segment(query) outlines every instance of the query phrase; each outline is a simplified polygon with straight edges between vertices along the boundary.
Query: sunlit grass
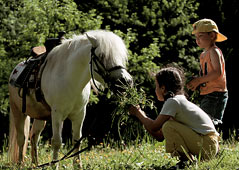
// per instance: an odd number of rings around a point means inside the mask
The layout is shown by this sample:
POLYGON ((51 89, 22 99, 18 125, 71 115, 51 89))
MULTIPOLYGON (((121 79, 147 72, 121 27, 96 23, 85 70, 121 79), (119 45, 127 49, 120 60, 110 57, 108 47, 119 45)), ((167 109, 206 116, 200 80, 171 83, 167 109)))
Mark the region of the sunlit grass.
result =
MULTIPOLYGON (((157 142, 149 137, 147 137, 140 143, 136 144, 133 142, 128 145, 124 145, 121 147, 115 147, 112 145, 106 145, 102 143, 94 147, 89 151, 83 152, 81 158, 82 158, 83 168, 86 170, 124 170, 128 169, 139 170, 161 170, 169 168, 177 163, 177 158, 172 158, 169 154, 165 153, 164 142, 157 142)), ((196 170, 229 170, 239 170, 239 147, 238 142, 234 141, 226 142, 220 144, 220 153, 214 158, 209 161, 199 161, 195 164, 185 169, 196 170)), ((32 168, 30 154, 28 153, 25 159, 24 165, 19 166, 8 163, 7 158, 7 154, 5 150, 4 152, 0 154, 0 169, 18 170, 20 169, 27 170, 32 168)), ((41 164, 46 163, 51 161, 52 154, 50 145, 39 145, 39 163, 41 164)), ((60 161, 60 169, 73 169, 72 157, 71 159, 60 161)), ((65 156, 63 155, 68 152, 66 148, 62 148, 60 153, 60 157, 65 156)), ((51 169, 50 167, 40 168, 46 170, 51 169)))

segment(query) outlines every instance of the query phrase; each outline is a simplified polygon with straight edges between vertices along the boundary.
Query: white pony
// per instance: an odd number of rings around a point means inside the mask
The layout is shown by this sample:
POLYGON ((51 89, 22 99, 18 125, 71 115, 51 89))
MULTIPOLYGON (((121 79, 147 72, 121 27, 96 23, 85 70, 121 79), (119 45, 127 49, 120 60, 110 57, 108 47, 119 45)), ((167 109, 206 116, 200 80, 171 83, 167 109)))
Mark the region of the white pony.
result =
MULTIPOLYGON (((96 80, 105 85, 108 84, 109 88, 114 88, 117 80, 131 84, 133 79, 128 72, 124 69, 127 61, 127 50, 124 43, 121 38, 112 32, 101 30, 87 32, 83 35, 76 36, 72 39, 65 40, 61 45, 55 47, 47 56, 44 69, 42 73, 41 82, 41 90, 44 95, 46 103, 50 106, 50 110, 43 104, 36 101, 34 90, 29 89, 26 99, 26 112, 24 115, 21 110, 22 104, 22 100, 18 93, 19 89, 9 83, 10 103, 10 126, 9 149, 9 157, 12 162, 23 162, 28 140, 28 135, 30 133, 32 162, 37 165, 38 164, 37 151, 37 146, 39 137, 45 125, 47 119, 51 119, 53 135, 52 140, 53 156, 53 160, 58 160, 58 152, 62 143, 62 133, 63 121, 68 117, 72 122, 73 141, 80 140, 82 126, 86 111, 86 106, 89 100, 90 92, 90 81, 93 76, 96 80), (30 117, 34 119, 31 130, 30 129, 30 117)), ((11 73, 10 79, 15 74, 11 73)), ((79 155, 77 159, 81 159, 79 155)), ((80 149, 78 147, 76 151, 80 149)), ((74 162, 80 162, 75 160, 74 162)))

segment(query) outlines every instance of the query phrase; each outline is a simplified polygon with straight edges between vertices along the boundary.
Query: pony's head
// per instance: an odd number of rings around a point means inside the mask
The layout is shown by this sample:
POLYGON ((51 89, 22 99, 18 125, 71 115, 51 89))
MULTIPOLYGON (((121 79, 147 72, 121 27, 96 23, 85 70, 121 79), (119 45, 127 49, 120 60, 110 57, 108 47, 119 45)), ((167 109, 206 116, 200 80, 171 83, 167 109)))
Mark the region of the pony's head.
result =
POLYGON ((131 86, 133 82, 132 79, 131 75, 127 72, 126 68, 127 58, 128 55, 126 47, 122 39, 118 36, 112 32, 100 30, 95 30, 97 31, 92 31, 86 32, 86 35, 88 39, 92 45, 91 52, 91 68, 92 76, 96 75, 95 76, 95 77, 98 81, 102 82, 102 80, 108 85, 111 90, 116 91, 120 90, 121 89, 123 85, 129 85, 131 86))

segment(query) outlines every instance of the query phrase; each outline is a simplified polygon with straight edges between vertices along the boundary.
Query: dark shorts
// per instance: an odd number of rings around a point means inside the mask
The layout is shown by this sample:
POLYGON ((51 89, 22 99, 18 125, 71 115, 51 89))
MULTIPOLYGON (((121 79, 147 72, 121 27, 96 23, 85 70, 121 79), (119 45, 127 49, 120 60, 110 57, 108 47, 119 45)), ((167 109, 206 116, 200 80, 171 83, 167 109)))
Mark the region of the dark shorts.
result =
POLYGON ((201 101, 200 107, 210 116, 214 123, 216 125, 218 120, 218 123, 222 123, 222 120, 225 109, 227 104, 228 98, 228 92, 215 92, 205 95, 203 95, 203 97, 201 101))

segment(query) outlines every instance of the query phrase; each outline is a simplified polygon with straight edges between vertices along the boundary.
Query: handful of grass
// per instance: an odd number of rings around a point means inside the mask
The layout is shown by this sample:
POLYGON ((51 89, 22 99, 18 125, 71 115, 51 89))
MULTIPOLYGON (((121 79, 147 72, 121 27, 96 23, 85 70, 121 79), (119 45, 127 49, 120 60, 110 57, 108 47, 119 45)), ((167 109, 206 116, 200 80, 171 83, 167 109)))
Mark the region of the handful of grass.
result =
POLYGON ((149 99, 147 99, 146 94, 144 90, 140 88, 139 91, 135 86, 128 88, 130 87, 125 88, 125 91, 121 93, 120 94, 117 101, 118 105, 117 111, 123 112, 128 111, 129 106, 133 105, 134 106, 139 105, 142 107, 140 108, 150 107, 152 109, 154 108, 153 101, 149 99))
POLYGON ((118 133, 120 137, 121 140, 124 141, 129 139, 133 137, 134 138, 144 134, 146 132, 141 124, 141 123, 128 114, 128 110, 131 105, 135 106, 139 104, 142 109, 148 107, 152 110, 156 108, 155 107, 152 99, 147 99, 147 95, 143 89, 139 88, 139 90, 138 90, 135 85, 134 87, 124 87, 124 92, 122 92, 118 95, 117 100, 117 107, 113 115, 113 120, 112 124, 116 122, 117 120, 118 133), (122 137, 121 133, 122 134, 124 135, 122 137))

